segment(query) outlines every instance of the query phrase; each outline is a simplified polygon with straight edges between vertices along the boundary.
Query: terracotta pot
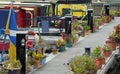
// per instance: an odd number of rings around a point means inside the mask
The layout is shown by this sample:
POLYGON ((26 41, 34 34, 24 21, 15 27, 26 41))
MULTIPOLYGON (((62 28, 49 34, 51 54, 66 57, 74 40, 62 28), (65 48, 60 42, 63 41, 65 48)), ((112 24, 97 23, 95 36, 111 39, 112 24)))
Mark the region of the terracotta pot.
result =
POLYGON ((102 59, 100 58, 96 58, 96 67, 97 69, 101 69, 102 65, 102 59))
POLYGON ((113 51, 114 49, 115 51, 117 46, 118 46, 117 42, 109 40, 108 41, 107 39, 106 44, 112 44, 113 51))
POLYGON ((108 23, 112 21, 112 17, 110 16, 107 17, 108 23))
POLYGON ((103 54, 105 58, 108 58, 111 54, 113 52, 109 51, 104 51, 103 54))
POLYGON ((36 60, 35 58, 31 58, 31 60, 33 64, 35 69, 40 67, 41 63, 40 64, 40 60, 36 60))
POLYGON ((118 46, 117 42, 112 42, 112 46, 113 50, 116 50, 117 45, 118 46))
POLYGON ((96 32, 97 28, 97 26, 94 26, 93 31, 94 32, 96 32))
POLYGON ((102 60, 102 64, 105 64, 105 58, 103 56, 102 60))
POLYGON ((35 64, 34 62, 34 68, 36 69, 40 67, 40 61, 38 59, 35 64))

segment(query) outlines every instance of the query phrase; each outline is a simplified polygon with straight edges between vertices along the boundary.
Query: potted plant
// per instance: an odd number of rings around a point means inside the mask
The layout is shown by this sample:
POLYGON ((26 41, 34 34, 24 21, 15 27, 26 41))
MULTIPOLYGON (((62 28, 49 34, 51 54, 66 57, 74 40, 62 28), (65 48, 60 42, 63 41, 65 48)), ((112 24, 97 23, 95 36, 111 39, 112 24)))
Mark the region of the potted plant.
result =
POLYGON ((7 70, 7 74, 14 74, 15 73, 20 74, 20 70, 22 66, 19 60, 11 60, 3 62, 3 68, 7 70))
POLYGON ((106 44, 112 44, 113 51, 114 49, 115 51, 118 44, 116 41, 117 39, 116 40, 117 34, 115 29, 110 33, 109 38, 110 39, 106 41, 106 44))
POLYGON ((102 63, 101 52, 102 48, 99 46, 97 46, 93 51, 93 56, 94 56, 96 61, 96 65, 97 69, 101 69, 102 65, 102 63))
POLYGON ((114 30, 110 33, 109 38, 111 41, 117 41, 115 40, 116 34, 116 30, 114 30))
POLYGON ((84 26, 85 35, 88 35, 90 32, 90 26, 88 26, 87 24, 85 25, 84 26))
POLYGON ((103 16, 101 17, 102 19, 103 24, 104 23, 108 23, 107 18, 107 16, 103 16))
POLYGON ((46 57, 44 53, 42 52, 42 48, 37 49, 39 50, 35 50, 32 52, 32 56, 31 59, 34 65, 34 67, 35 69, 40 67, 42 60, 46 57))
POLYGON ((110 56, 112 52, 113 49, 111 44, 106 44, 105 46, 104 44, 103 51, 104 57, 106 57, 106 58, 110 56))
POLYGON ((112 15, 108 15, 110 16, 107 16, 108 23, 112 21, 112 15))
POLYGON ((56 20, 55 22, 55 26, 56 28, 60 28, 61 22, 61 20, 56 20))
POLYGON ((99 23, 97 18, 94 19, 94 25, 93 30, 95 33, 98 28, 99 30, 99 23))
POLYGON ((77 42, 78 38, 78 36, 77 35, 73 35, 71 39, 72 43, 75 44, 77 42))
POLYGON ((56 40, 56 44, 57 48, 59 48, 60 53, 61 52, 65 50, 65 44, 66 44, 65 40, 61 39, 57 39, 59 40, 56 40))
POLYGON ((55 47, 53 47, 52 52, 54 55, 58 53, 58 49, 55 47))
POLYGON ((72 35, 67 35, 67 33, 65 37, 66 47, 72 47, 72 40, 71 42, 72 35))
POLYGON ((75 74, 88 74, 86 73, 91 74, 96 74, 96 70, 94 57, 93 59, 91 56, 85 55, 83 56, 79 56, 75 57, 75 59, 70 62, 70 66, 72 70, 74 73, 75 74))

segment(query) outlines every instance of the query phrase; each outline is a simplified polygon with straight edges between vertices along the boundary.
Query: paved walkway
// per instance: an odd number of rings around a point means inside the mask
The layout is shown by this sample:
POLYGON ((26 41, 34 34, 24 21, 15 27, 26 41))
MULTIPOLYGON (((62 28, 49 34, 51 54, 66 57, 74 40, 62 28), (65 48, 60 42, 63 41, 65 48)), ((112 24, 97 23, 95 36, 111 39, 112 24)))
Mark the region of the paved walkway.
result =
POLYGON ((110 33, 113 29, 114 26, 120 23, 120 18, 116 17, 115 20, 110 23, 106 25, 101 29, 99 30, 95 33, 93 33, 88 36, 73 47, 64 52, 63 52, 52 60, 47 63, 39 69, 32 74, 74 74, 63 64, 69 62, 71 59, 72 58, 78 55, 82 55, 85 51, 84 52, 86 46, 87 47, 91 47, 91 49, 93 49, 97 46, 99 45, 103 47, 104 44, 108 37, 110 33))

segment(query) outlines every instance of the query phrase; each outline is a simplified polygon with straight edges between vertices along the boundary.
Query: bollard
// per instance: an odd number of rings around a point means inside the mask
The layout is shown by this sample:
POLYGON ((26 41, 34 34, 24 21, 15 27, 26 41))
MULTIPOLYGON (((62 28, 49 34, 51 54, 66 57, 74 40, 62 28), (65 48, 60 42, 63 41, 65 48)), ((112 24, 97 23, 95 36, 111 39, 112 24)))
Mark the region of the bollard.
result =
POLYGON ((93 34, 93 9, 88 9, 88 26, 90 26, 90 29, 93 34))
POLYGON ((110 5, 111 4, 106 4, 104 5, 105 11, 105 15, 109 15, 110 5))
POLYGON ((65 34, 70 35, 72 34, 72 25, 71 27, 72 21, 72 16, 70 15, 66 15, 65 18, 65 34))
POLYGON ((88 53, 86 54, 91 55, 91 48, 87 47, 86 49, 85 47, 85 53, 88 53))

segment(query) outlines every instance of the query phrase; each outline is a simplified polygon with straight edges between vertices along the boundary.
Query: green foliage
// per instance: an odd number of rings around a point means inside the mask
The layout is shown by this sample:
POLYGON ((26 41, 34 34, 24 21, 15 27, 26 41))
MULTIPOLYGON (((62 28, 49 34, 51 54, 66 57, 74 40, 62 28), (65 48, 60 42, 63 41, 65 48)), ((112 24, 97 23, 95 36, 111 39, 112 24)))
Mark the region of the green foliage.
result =
POLYGON ((71 42, 77 41, 78 40, 78 36, 77 35, 73 35, 71 39, 71 42))
POLYGON ((60 27, 61 23, 61 20, 56 20, 55 22, 55 26, 58 27, 60 27))
MULTIPOLYGON (((77 56, 74 61, 73 59, 70 63, 70 67, 71 67, 73 72, 76 74, 82 74, 86 72, 87 71, 92 70, 90 71, 95 70, 96 70, 95 62, 94 58, 90 57, 92 56, 85 55, 83 56, 77 56)), ((95 72, 91 74, 97 74, 95 72)))
POLYGON ((110 15, 115 16, 120 16, 120 12, 116 10, 111 9, 110 11, 110 15))
POLYGON ((94 26, 98 26, 99 24, 99 20, 96 18, 94 18, 94 26))
POLYGON ((90 26, 86 25, 84 25, 84 27, 85 31, 86 31, 90 30, 90 26))
POLYGON ((19 68, 20 69, 22 67, 21 64, 19 60, 16 60, 12 61, 7 61, 3 63, 3 67, 6 69, 15 70, 13 69, 19 68))
POLYGON ((113 50, 112 45, 113 44, 107 44, 103 47, 105 47, 105 51, 107 51, 111 52, 113 50))
POLYGON ((101 17, 103 23, 106 23, 107 21, 107 16, 102 16, 104 17, 101 17))
POLYGON ((93 55, 96 59, 97 58, 101 57, 101 52, 102 48, 99 46, 97 46, 93 51, 93 55))
POLYGON ((110 15, 114 16, 116 13, 116 11, 111 9, 110 11, 110 15))

